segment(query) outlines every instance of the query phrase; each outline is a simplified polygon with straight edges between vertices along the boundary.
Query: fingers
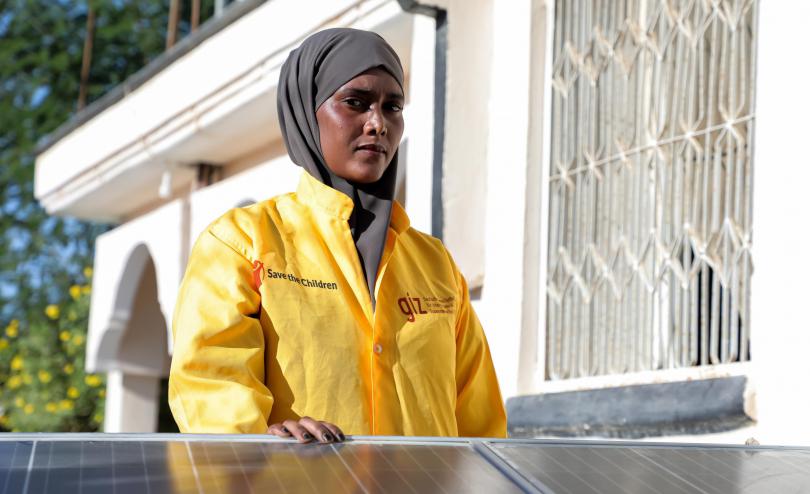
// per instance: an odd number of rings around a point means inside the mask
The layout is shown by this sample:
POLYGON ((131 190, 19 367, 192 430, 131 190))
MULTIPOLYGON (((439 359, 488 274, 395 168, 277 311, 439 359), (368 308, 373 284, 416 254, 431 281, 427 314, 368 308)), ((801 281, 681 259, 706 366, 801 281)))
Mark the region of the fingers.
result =
POLYGON ((268 427, 267 433, 285 438, 293 437, 302 443, 308 443, 314 440, 324 443, 341 442, 345 440, 345 436, 341 429, 335 425, 327 422, 318 421, 308 417, 303 417, 299 421, 291 420, 287 420, 282 423, 277 423, 273 424, 268 427))
POLYGON ((284 425, 280 423, 276 423, 269 426, 267 433, 280 437, 285 438, 291 437, 292 435, 290 431, 284 425))
POLYGON ((293 420, 287 420, 282 423, 292 435, 294 437, 301 443, 307 443, 313 440, 315 437, 310 431, 298 422, 293 420))
POLYGON ((325 426, 323 422, 317 421, 309 417, 303 417, 298 423, 313 435, 314 437, 322 443, 330 443, 336 441, 338 438, 330 429, 325 426))
POLYGON ((321 422, 321 424, 327 428, 331 432, 338 442, 342 442, 345 441, 345 436, 341 429, 335 425, 327 422, 321 422))

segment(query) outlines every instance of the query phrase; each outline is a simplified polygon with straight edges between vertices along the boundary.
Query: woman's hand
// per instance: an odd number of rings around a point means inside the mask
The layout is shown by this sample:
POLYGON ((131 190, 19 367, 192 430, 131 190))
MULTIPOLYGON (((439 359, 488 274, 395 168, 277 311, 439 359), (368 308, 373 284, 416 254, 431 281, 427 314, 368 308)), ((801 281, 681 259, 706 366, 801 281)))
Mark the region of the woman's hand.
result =
POLYGON ((326 422, 315 420, 309 417, 304 417, 297 421, 293 420, 287 420, 281 423, 271 424, 268 428, 267 433, 283 438, 294 437, 301 443, 307 443, 315 439, 322 443, 341 442, 345 440, 345 436, 341 430, 333 424, 326 422))

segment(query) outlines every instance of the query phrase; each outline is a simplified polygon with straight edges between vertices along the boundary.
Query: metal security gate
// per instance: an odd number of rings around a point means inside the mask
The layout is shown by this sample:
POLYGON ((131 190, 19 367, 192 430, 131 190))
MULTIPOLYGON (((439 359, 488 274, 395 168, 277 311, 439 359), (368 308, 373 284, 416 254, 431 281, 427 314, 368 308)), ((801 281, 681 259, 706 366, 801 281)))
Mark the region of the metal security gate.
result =
POLYGON ((749 360, 752 190, 752 145, 757 0, 556 0, 555 8, 549 205, 546 368, 547 380, 744 361, 749 360))

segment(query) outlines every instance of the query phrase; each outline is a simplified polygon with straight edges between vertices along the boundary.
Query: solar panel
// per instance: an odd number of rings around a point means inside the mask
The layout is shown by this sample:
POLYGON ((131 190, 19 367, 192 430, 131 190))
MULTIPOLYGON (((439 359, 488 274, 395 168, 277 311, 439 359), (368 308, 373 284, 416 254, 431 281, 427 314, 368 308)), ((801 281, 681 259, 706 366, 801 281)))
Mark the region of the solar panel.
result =
POLYGON ((300 444, 267 436, 138 435, 123 434, 7 434, 0 438, 0 493, 94 492, 137 493, 325 492, 332 493, 524 492, 559 493, 647 493, 810 492, 810 448, 730 447, 616 442, 355 437, 343 444, 300 444))
POLYGON ((570 442, 519 443, 499 442, 491 445, 516 471, 542 492, 589 494, 602 494, 638 492, 667 494, 672 493, 755 493, 810 492, 810 449, 793 448, 745 447, 724 446, 605 442, 570 442))

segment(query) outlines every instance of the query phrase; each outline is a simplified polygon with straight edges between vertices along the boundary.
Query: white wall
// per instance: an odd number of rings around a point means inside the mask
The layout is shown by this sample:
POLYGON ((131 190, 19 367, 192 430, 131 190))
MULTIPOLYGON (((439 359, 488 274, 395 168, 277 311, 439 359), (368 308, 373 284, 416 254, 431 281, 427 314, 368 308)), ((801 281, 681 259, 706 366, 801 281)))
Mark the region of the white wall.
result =
POLYGON ((158 397, 160 381, 155 377, 127 375, 117 371, 107 373, 107 396, 105 406, 105 412, 104 433, 135 433, 156 432, 158 419, 159 402, 158 397))
POLYGON ((247 170, 195 192, 190 199, 190 235, 189 249, 193 246, 194 241, 211 222, 246 199, 259 202, 277 195, 295 191, 299 180, 301 169, 290 161, 286 154, 280 155, 273 153, 277 156, 265 155, 260 158, 260 162, 247 170))
POLYGON ((493 8, 493 39, 492 48, 494 55, 491 71, 491 92, 487 107, 489 131, 486 168, 480 172, 486 177, 486 194, 481 203, 485 204, 484 271, 481 318, 487 333, 504 397, 514 396, 517 391, 524 311, 523 304, 526 204, 529 141, 530 99, 530 64, 532 16, 530 0, 516 0, 506 3, 496 3, 493 8))
POLYGON ((807 308, 810 295, 806 282, 810 277, 810 242, 808 188, 810 181, 810 156, 807 151, 808 131, 807 119, 810 114, 810 66, 803 57, 803 51, 797 40, 806 29, 810 13, 810 2, 785 3, 761 1, 760 6, 754 158, 753 239, 754 273, 752 279, 751 312, 751 349, 759 424, 756 437, 763 443, 798 444, 810 445, 810 389, 807 382, 810 377, 810 319, 807 308))
MULTIPOLYGON (((138 266, 129 265, 130 259, 138 246, 145 246, 154 264, 157 280, 157 298, 164 319, 170 322, 184 263, 182 232, 187 228, 183 201, 175 201, 100 236, 96 240, 94 264, 94 288, 91 296, 90 317, 88 333, 86 366, 89 372, 96 371, 99 347, 104 333, 108 331, 124 331, 131 318, 144 260, 139 252, 138 266)), ((169 346, 171 338, 168 330, 165 336, 169 346)))
POLYGON ((492 0, 437 0, 424 3, 447 9, 448 27, 446 120, 445 125, 443 194, 444 204, 444 241, 471 287, 480 287, 484 280, 485 207, 489 136, 489 104, 491 92, 492 62, 492 0))
POLYGON ((406 194, 405 206, 413 228, 429 234, 432 232, 432 208, 434 109, 435 21, 428 16, 418 15, 413 18, 413 29, 408 89, 408 106, 404 112, 407 146, 404 163, 400 162, 399 167, 406 166, 405 183, 406 194))

